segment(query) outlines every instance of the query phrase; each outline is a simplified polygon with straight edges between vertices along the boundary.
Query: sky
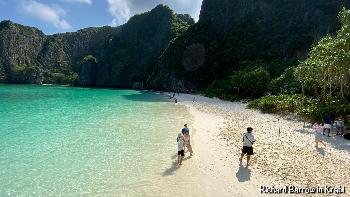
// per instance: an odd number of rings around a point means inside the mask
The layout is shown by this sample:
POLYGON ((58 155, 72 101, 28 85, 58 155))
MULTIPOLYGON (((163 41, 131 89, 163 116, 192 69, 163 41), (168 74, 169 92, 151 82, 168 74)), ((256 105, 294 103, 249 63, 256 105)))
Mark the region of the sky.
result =
POLYGON ((150 10, 159 4, 163 4, 167 5, 177 13, 189 14, 197 21, 199 16, 202 0, 0 0, 0 21, 5 20, 9 20, 23 25, 36 27, 49 35, 57 33, 76 31, 83 28, 109 25, 110 26, 116 26, 124 24, 133 15, 145 12, 150 10))

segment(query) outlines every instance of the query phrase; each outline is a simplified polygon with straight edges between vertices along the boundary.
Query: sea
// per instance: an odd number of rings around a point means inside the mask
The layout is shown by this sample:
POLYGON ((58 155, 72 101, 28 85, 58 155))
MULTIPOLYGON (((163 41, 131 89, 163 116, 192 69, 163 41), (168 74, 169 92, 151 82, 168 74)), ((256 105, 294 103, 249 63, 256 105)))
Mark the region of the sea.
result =
POLYGON ((147 91, 105 89, 56 86, 22 85, 10 85, 0 84, 0 196, 176 196, 177 184, 182 178, 172 178, 176 170, 176 159, 177 147, 176 138, 184 123, 188 123, 191 118, 185 106, 174 103, 167 97, 147 91))

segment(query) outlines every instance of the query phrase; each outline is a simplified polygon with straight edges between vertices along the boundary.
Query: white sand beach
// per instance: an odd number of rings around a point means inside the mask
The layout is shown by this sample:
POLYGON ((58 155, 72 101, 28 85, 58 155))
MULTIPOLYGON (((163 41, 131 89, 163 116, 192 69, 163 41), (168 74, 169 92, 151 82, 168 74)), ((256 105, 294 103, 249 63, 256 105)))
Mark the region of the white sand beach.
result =
MULTIPOLYGON (((326 147, 315 149, 314 144, 314 134, 310 124, 295 120, 289 120, 275 115, 263 114, 258 111, 246 109, 246 104, 229 102, 188 94, 180 94, 177 98, 178 104, 187 106, 192 116, 192 121, 190 126, 192 138, 192 145, 196 155, 185 160, 184 165, 173 171, 180 181, 182 176, 188 177, 195 176, 190 184, 184 184, 184 190, 189 192, 181 195, 190 196, 198 194, 206 196, 261 196, 261 186, 278 187, 283 187, 291 185, 299 187, 315 187, 319 186, 350 187, 350 142, 341 137, 324 137, 326 147), (257 141, 254 145, 254 154, 250 166, 246 169, 246 160, 243 161, 243 166, 239 165, 238 159, 241 152, 242 140, 242 134, 249 125, 254 128, 253 133, 257 141), (195 102, 192 101, 195 96, 195 102), (201 191, 197 191, 200 187, 201 191)), ((315 196, 339 196, 335 194, 311 194, 315 196)), ((350 191, 344 190, 347 192, 340 196, 349 196, 350 191)), ((304 196, 307 194, 300 194, 297 196, 304 196)))

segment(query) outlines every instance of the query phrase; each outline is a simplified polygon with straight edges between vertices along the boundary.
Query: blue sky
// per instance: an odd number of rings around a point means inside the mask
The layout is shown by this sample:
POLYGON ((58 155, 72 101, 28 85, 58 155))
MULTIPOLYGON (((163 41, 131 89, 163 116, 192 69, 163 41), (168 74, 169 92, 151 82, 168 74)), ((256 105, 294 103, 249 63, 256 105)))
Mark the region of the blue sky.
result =
POLYGON ((4 20, 8 20, 28 26, 33 26, 38 28, 46 34, 75 31, 82 28, 108 25, 115 26, 123 24, 133 15, 150 10, 159 4, 164 4, 169 6, 178 13, 186 13, 191 15, 196 20, 198 20, 202 0, 0 0, 0 21, 4 20))

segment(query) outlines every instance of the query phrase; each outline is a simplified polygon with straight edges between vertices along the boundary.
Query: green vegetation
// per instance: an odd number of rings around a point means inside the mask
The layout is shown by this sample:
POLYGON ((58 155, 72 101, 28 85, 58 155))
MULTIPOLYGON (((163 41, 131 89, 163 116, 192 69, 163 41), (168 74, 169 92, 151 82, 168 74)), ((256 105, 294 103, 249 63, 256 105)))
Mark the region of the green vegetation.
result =
MULTIPOLYGON (((341 23, 341 28, 334 36, 328 35, 320 40, 311 50, 309 56, 305 61, 301 62, 297 68, 285 71, 285 76, 276 79, 276 84, 278 80, 282 80, 288 76, 293 79, 291 70, 295 70, 294 75, 301 88, 301 95, 290 95, 268 96, 252 101, 249 105, 250 108, 254 108, 262 110, 263 112, 276 113, 284 112, 297 113, 311 120, 321 120, 324 115, 329 114, 341 114, 346 115, 350 114, 350 103, 348 102, 350 98, 350 91, 349 93, 350 84, 350 11, 343 8, 338 17, 341 23)), ((298 86, 294 78, 293 82, 285 83, 296 87, 298 86)), ((291 91, 285 93, 293 93, 291 91)), ((273 86, 278 87, 278 84, 273 86)))
POLYGON ((297 113, 309 119, 319 119, 326 112, 348 114, 348 102, 350 98, 350 13, 341 6, 350 7, 350 1, 309 0, 291 1, 273 1, 257 0, 251 3, 244 0, 230 1, 221 1, 203 0, 200 18, 197 23, 188 15, 176 14, 168 6, 160 5, 148 12, 134 16, 124 25, 117 27, 88 28, 74 32, 47 36, 37 29, 16 24, 9 21, 0 22, 0 81, 10 83, 48 83, 71 84, 82 86, 103 86, 120 88, 151 89, 191 92, 201 92, 208 96, 234 101, 244 99, 253 100, 248 107, 260 109, 265 112, 278 113, 282 112, 297 113))
POLYGON ((298 93, 300 89, 299 83, 294 76, 294 71, 298 61, 292 60, 283 60, 277 59, 269 62, 259 61, 261 60, 253 61, 245 61, 238 64, 236 71, 232 71, 232 74, 227 77, 223 80, 215 80, 206 88, 204 92, 206 96, 230 100, 249 99, 261 97, 266 93, 276 95, 290 93, 298 93))
MULTIPOLYGON (((288 68, 297 66, 299 60, 304 60, 312 45, 328 33, 334 33, 340 28, 336 17, 341 8, 342 2, 325 0, 313 1, 309 0, 291 1, 275 1, 257 0, 253 2, 241 0, 233 1, 219 1, 203 0, 200 18, 198 22, 170 43, 159 60, 156 81, 162 83, 158 86, 174 90, 178 89, 185 90, 206 91, 211 84, 224 81, 231 82, 231 76, 236 72, 250 71, 258 67, 262 67, 269 73, 271 80, 275 80, 274 84, 268 85, 265 91, 270 92, 274 91, 287 92, 272 86, 287 82, 286 78, 276 79, 288 68), (194 47, 198 50, 191 51, 194 47)), ((300 87, 295 87, 299 81, 295 81, 294 85, 286 87, 292 90, 297 94, 300 87)), ((259 95, 254 93, 241 95, 239 97, 254 97, 259 95)), ((238 86, 235 84, 224 85, 229 88, 238 86)), ((222 97, 222 91, 218 91, 218 97, 222 97)), ((349 5, 348 0, 344 4, 349 5)), ((227 92, 231 92, 221 87, 227 92)))
POLYGON ((43 82, 45 84, 54 84, 65 85, 69 85, 73 84, 77 77, 77 74, 75 73, 64 74, 62 73, 51 73, 49 77, 48 75, 43 82))
POLYGON ((350 114, 350 103, 344 102, 344 100, 333 98, 325 102, 319 100, 315 98, 308 96, 304 96, 300 94, 296 94, 292 95, 265 96, 255 100, 251 101, 248 105, 249 108, 258 109, 265 113, 290 113, 297 114, 306 119, 312 121, 320 121, 327 114, 334 114, 332 115, 341 114, 350 114))
POLYGON ((266 90, 267 90, 267 86, 271 79, 270 75, 268 71, 262 67, 258 67, 250 71, 238 71, 233 73, 229 78, 225 80, 215 81, 211 84, 210 84, 206 90, 206 95, 211 97, 218 96, 219 98, 233 100, 232 98, 255 98, 263 95, 266 90))
MULTIPOLYGON (((154 72, 157 60, 169 43, 172 40, 185 31, 195 21, 186 15, 177 15, 167 6, 159 5, 149 12, 133 16, 125 25, 121 26, 120 32, 112 37, 99 50, 97 54, 97 58, 99 62, 98 66, 101 71, 97 73, 97 79, 96 84, 102 86, 109 86, 125 88, 134 88, 139 89, 148 88, 150 83, 151 77, 155 77, 154 72)), ((159 90, 159 86, 154 88, 159 90)))
POLYGON ((296 75, 302 86, 303 94, 310 94, 319 98, 325 100, 334 96, 347 100, 350 98, 350 31, 350 11, 343 8, 338 17, 341 22, 342 26, 335 36, 329 35, 325 37, 316 45, 311 50, 309 58, 300 64, 296 71, 296 75))
POLYGON ((104 27, 82 29, 76 32, 56 34, 51 36, 47 36, 37 29, 16 24, 10 21, 4 21, 0 22, 0 81, 10 83, 46 83, 73 84, 81 86, 106 86, 124 88, 145 88, 146 81, 153 75, 155 66, 158 58, 171 41, 185 31, 189 26, 194 24, 194 20, 188 15, 175 14, 169 7, 163 5, 159 5, 151 11, 134 16, 124 25, 115 28, 106 26, 104 27))

